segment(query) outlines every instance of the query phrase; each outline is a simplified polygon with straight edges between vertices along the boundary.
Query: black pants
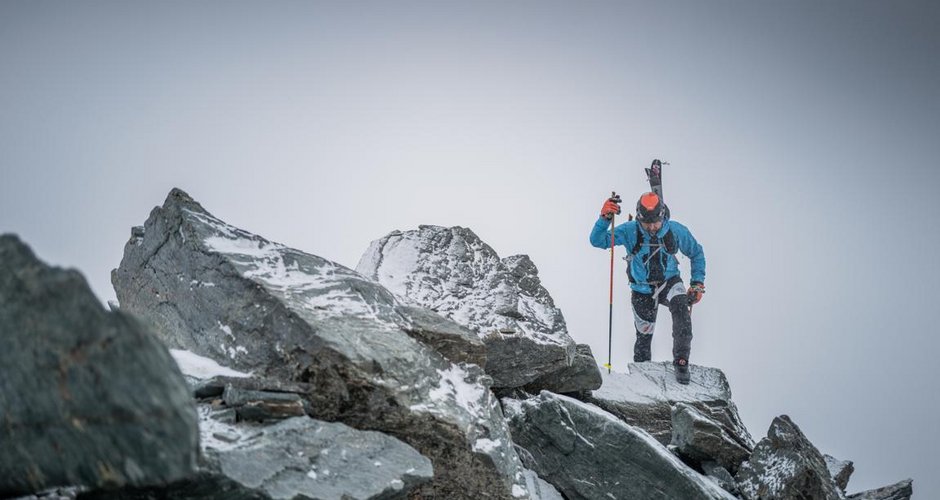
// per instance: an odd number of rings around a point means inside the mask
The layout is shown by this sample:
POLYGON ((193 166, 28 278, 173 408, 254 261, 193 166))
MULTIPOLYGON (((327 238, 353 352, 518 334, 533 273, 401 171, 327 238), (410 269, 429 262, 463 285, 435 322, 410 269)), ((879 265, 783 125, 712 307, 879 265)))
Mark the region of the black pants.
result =
POLYGON ((636 341, 634 351, 634 362, 649 361, 651 357, 651 343, 656 321, 658 305, 666 305, 672 314, 673 326, 673 359, 689 359, 692 335, 691 318, 688 299, 685 286, 681 279, 673 276, 661 289, 656 295, 640 293, 633 291, 631 299, 634 315, 636 331, 636 341))

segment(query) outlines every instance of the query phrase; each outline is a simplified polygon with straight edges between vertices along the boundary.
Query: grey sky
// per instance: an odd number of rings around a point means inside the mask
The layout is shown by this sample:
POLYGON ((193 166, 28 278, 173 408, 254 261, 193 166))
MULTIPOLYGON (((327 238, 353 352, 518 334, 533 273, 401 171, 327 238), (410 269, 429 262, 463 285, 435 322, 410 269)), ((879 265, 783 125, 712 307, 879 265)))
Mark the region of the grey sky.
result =
MULTIPOLYGON (((706 298, 695 310, 692 362, 720 367, 728 374, 742 415, 756 438, 763 436, 773 416, 786 412, 824 452, 856 462, 851 492, 914 477, 919 499, 938 491, 936 411, 940 410, 934 358, 939 344, 935 315, 940 266, 936 259, 940 145, 940 7, 929 1, 646 2, 57 2, 1 0, 0 5, 0 232, 17 232, 47 262, 81 269, 103 301, 114 297, 108 272, 118 264, 132 225, 140 225, 173 186, 180 186, 226 222, 354 268, 369 242, 393 230, 432 224, 469 226, 501 255, 531 254, 578 342, 590 343, 599 361, 607 359, 607 254, 588 245, 587 236, 605 197, 615 189, 632 205, 646 186, 642 169, 655 157, 666 159, 665 196, 675 218, 689 226, 705 247, 708 269, 706 298)), ((633 337, 623 263, 618 257, 613 366, 624 369, 633 337)), ((653 358, 668 359, 671 342, 667 310, 661 309, 653 358)))

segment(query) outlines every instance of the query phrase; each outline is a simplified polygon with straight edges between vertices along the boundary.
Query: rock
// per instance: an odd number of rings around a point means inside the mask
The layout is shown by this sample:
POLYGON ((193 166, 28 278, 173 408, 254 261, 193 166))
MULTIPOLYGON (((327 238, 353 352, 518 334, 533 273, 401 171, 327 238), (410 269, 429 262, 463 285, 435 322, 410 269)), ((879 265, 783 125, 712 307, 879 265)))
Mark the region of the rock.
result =
POLYGON ((322 422, 306 417, 294 417, 269 426, 226 425, 212 419, 203 411, 201 426, 205 453, 210 464, 208 470, 226 477, 247 489, 263 493, 267 498, 288 499, 300 496, 313 499, 366 499, 396 496, 404 497, 418 485, 429 482, 433 476, 431 462, 411 447, 394 438, 378 432, 357 430, 343 424, 322 422), (228 437, 218 439, 220 433, 228 437))
POLYGON ((629 373, 607 373, 602 371, 603 385, 583 400, 598 406, 620 418, 628 424, 644 429, 665 445, 672 441, 672 405, 680 402, 688 404, 718 424, 729 437, 743 448, 751 450, 755 442, 744 425, 731 398, 731 390, 724 373, 719 369, 690 364, 691 383, 687 385, 679 384, 675 379, 672 362, 645 362, 641 363, 629 363, 629 373))
POLYGON ((469 363, 478 365, 482 367, 486 364, 486 351, 484 343, 470 330, 423 307, 418 307, 401 304, 399 310, 405 318, 409 320, 403 327, 404 331, 419 341, 434 348, 446 358, 455 363, 469 363))
POLYGON ((912 485, 912 479, 906 479, 895 484, 888 486, 876 489, 858 493, 848 496, 846 500, 909 500, 912 496, 913 492, 912 485))
POLYGON ((533 471, 526 468, 524 472, 530 500, 564 500, 564 498, 554 486, 542 479, 533 471))
POLYGON ((0 444, 0 496, 26 494, 64 485, 82 485, 92 487, 162 484, 190 475, 196 468, 198 433, 195 408, 182 375, 161 341, 139 322, 123 312, 107 312, 79 272, 46 266, 14 235, 0 235, 0 327, 4 345, 0 352, 0 444))
POLYGON ((114 492, 98 491, 81 496, 81 500, 124 500, 158 498, 172 498, 176 500, 289 499, 335 500, 404 498, 419 485, 430 481, 433 476, 431 462, 405 443, 379 432, 356 430, 343 424, 322 422, 306 417, 293 417, 271 425, 222 425, 208 415, 213 411, 208 405, 200 405, 202 442, 205 461, 198 476, 160 489, 134 489, 114 492))
POLYGON ((845 492, 847 487, 848 482, 854 470, 854 465, 852 461, 845 461, 839 460, 829 455, 824 455, 824 459, 828 470, 833 479, 842 491, 845 492))
POLYGON ((774 419, 768 431, 768 435, 757 444, 749 460, 742 465, 736 476, 737 487, 744 498, 765 500, 799 498, 828 499, 839 499, 844 497, 830 475, 822 455, 788 416, 783 415, 774 419))
POLYGON ((537 393, 543 390, 562 394, 569 393, 579 393, 594 390, 601 387, 602 379, 590 346, 586 344, 577 344, 575 356, 570 366, 565 367, 542 376, 523 387, 527 392, 537 393))
POLYGON ((304 403, 299 394, 291 393, 264 391, 248 391, 236 388, 231 385, 227 385, 222 396, 223 401, 227 407, 234 409, 238 420, 260 421, 275 420, 306 415, 304 403))
POLYGON ((451 319, 477 333, 486 345, 486 372, 494 378, 494 388, 510 389, 528 385, 565 392, 596 389, 600 382, 596 363, 576 359, 576 345, 569 335, 563 315, 539 280, 537 268, 526 255, 517 255, 502 259, 471 230, 459 227, 420 226, 418 230, 394 232, 372 243, 359 262, 356 270, 382 284, 398 295, 451 319))
POLYGON ((631 498, 656 499, 733 499, 729 494, 688 467, 645 431, 631 426, 595 406, 564 396, 543 391, 537 396, 526 400, 502 399, 515 444, 523 450, 520 454, 525 465, 552 484, 568 499, 631 498))
POLYGON ((718 463, 711 461, 706 461, 701 463, 702 469, 706 477, 714 482, 723 489, 732 494, 737 495, 738 491, 732 474, 718 463))
MULTIPOLYGON (((454 363, 412 336, 415 329, 430 337, 428 315, 413 321, 409 315, 414 310, 402 305, 386 288, 339 264, 268 241, 229 225, 210 214, 184 192, 173 189, 163 206, 154 209, 145 223, 142 237, 131 237, 120 266, 111 275, 122 309, 146 318, 170 347, 187 350, 253 376, 306 385, 312 389, 303 394, 311 416, 324 421, 338 421, 359 429, 382 431, 403 440, 433 461, 435 478, 413 494, 428 497, 475 495, 508 498, 525 489, 521 465, 513 449, 498 403, 485 384, 488 379, 476 364, 454 363)), ((451 324, 440 336, 456 343, 458 326, 451 324)), ((465 351, 472 351, 471 342, 467 341, 465 351)))
POLYGON ((672 444, 676 446, 681 454, 698 462, 714 461, 732 474, 737 471, 740 464, 749 457, 751 450, 742 445, 736 438, 725 431, 719 423, 697 410, 694 406, 679 402, 672 409, 672 444))

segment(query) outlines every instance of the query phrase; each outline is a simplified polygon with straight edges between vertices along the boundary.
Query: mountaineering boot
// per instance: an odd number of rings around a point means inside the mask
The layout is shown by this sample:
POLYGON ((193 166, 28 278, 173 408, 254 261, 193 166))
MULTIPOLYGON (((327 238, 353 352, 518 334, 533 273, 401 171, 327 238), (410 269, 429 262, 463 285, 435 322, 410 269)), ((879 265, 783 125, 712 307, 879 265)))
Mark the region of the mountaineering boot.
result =
POLYGON ((637 333, 634 349, 634 362, 646 362, 651 360, 651 348, 652 334, 643 334, 637 333))
POLYGON ((681 384, 690 384, 690 372, 688 362, 685 358, 678 358, 674 361, 675 369, 675 374, 677 381, 681 384))

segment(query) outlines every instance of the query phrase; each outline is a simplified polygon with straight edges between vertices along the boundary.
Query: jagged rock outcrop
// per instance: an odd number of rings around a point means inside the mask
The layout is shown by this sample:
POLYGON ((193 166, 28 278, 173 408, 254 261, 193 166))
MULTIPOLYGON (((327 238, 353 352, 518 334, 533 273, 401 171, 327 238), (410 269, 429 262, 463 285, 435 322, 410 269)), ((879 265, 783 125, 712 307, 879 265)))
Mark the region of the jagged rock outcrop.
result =
POLYGON ((765 500, 802 498, 825 499, 843 499, 842 492, 831 476, 822 455, 788 416, 783 415, 774 419, 765 438, 758 443, 749 460, 742 465, 736 476, 737 486, 742 496, 749 500, 765 500))
POLYGON ((848 482, 854 470, 854 465, 852 461, 843 461, 835 458, 827 454, 824 454, 824 459, 828 470, 833 479, 842 491, 845 492, 847 487, 848 482))
POLYGON ((360 260, 357 271, 379 282, 395 293, 457 322, 476 332, 486 344, 486 371, 494 380, 494 387, 510 389, 529 385, 530 390, 546 389, 556 392, 573 392, 596 389, 600 384, 599 372, 589 350, 578 353, 576 345, 569 335, 561 312, 539 280, 537 268, 526 255, 517 255, 502 259, 471 230, 459 227, 420 226, 418 230, 394 232, 372 243, 360 260), (578 356, 591 356, 589 363, 578 356))
POLYGON ((734 498, 718 486, 688 467, 646 432, 631 426, 595 406, 567 397, 544 391, 537 396, 524 400, 502 399, 516 445, 525 450, 520 453, 525 465, 554 486, 569 499, 623 498, 664 499, 723 499, 734 498))
POLYGON ((600 389, 594 391, 585 401, 596 405, 613 414, 627 423, 644 429, 666 446, 672 441, 672 406, 677 403, 684 403, 693 407, 703 415, 718 424, 727 437, 746 450, 753 449, 754 441, 744 425, 731 398, 731 390, 724 373, 719 369, 690 364, 691 383, 687 385, 679 384, 675 379, 673 364, 669 362, 645 362, 641 363, 629 363, 629 373, 602 373, 604 382, 600 389))
POLYGON ((912 479, 907 479, 894 484, 880 488, 854 494, 847 497, 847 500, 909 500, 913 494, 912 483, 912 479))
POLYGON ((127 314, 106 311, 79 272, 50 267, 39 261, 28 247, 13 235, 0 235, 0 328, 3 344, 0 354, 0 448, 0 496, 31 493, 59 486, 118 487, 124 485, 166 484, 192 473, 196 466, 198 434, 195 407, 182 376, 167 350, 145 326, 127 314))
POLYGON ((751 449, 745 447, 733 436, 723 429, 721 425, 689 404, 679 402, 672 409, 672 443, 682 455, 700 463, 710 461, 715 462, 732 474, 736 472, 741 463, 749 457, 751 449))
POLYGON ((304 394, 311 415, 325 421, 339 421, 358 429, 383 431, 402 440, 433 460, 435 480, 416 491, 418 496, 500 498, 526 495, 524 478, 498 404, 487 387, 489 379, 476 364, 452 361, 473 361, 479 341, 460 326, 405 307, 384 287, 339 264, 268 241, 229 225, 212 215, 183 191, 173 189, 163 206, 153 209, 143 228, 134 229, 119 268, 111 273, 121 308, 146 318, 170 347, 188 350, 253 375, 309 385, 314 389, 304 394), (450 359, 419 340, 446 339, 450 359))

